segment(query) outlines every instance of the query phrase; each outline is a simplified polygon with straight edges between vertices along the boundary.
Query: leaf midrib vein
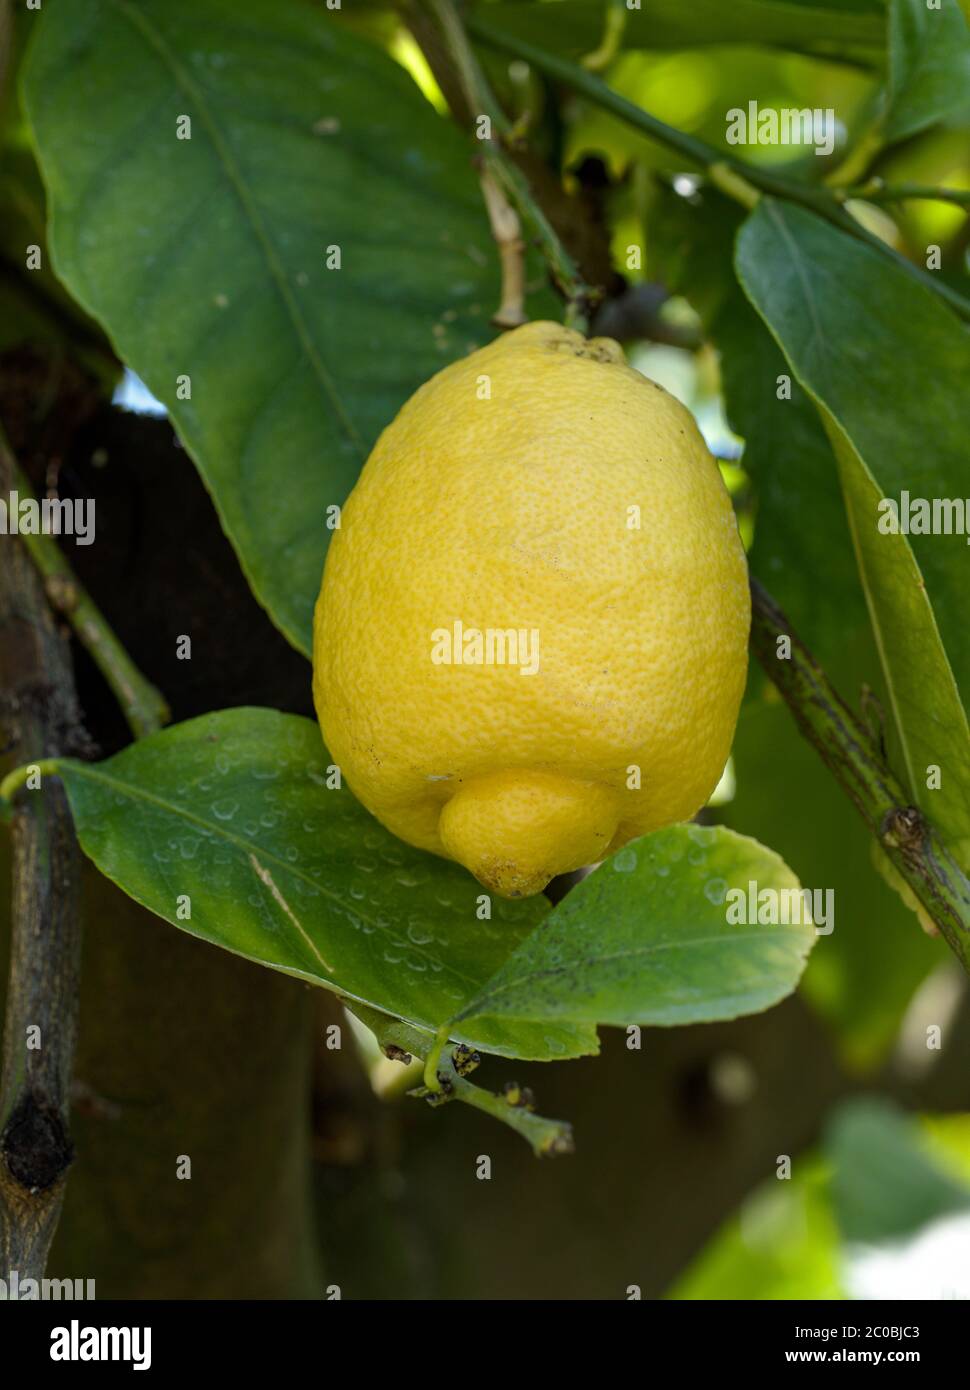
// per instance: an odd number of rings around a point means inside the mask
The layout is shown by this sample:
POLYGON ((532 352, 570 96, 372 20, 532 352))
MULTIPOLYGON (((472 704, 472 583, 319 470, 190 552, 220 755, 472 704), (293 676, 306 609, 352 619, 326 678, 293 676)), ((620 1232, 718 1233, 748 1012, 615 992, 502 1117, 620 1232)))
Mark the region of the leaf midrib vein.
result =
MULTIPOLYGON (((593 960, 579 961, 566 965, 554 966, 532 971, 482 994, 472 1003, 475 1007, 491 998, 513 990, 523 984, 604 963, 671 949, 685 949, 750 940, 765 940, 766 932, 737 933, 731 936, 695 937, 686 942, 676 940, 648 943, 596 956, 593 960)), ((456 1017, 455 1021, 482 1016, 477 1012, 472 1014, 463 1009, 456 1017)), ((792 939, 796 934, 787 929, 782 935, 792 939)))
POLYGON ((214 116, 203 92, 186 71, 162 36, 143 12, 132 7, 130 0, 108 0, 147 41, 170 71, 177 85, 195 105, 209 136, 211 143, 264 255, 270 275, 298 338, 336 415, 349 438, 362 457, 366 452, 363 442, 341 401, 336 386, 314 342, 305 319, 287 281, 285 270, 250 193, 233 154, 214 116))
MULTIPOLYGON (((72 761, 63 765, 63 771, 70 770, 71 774, 104 784, 123 793, 128 800, 142 800, 195 825, 203 827, 237 848, 246 855, 255 850, 264 858, 292 876, 302 880, 346 911, 350 912, 386 935, 397 938, 393 928, 387 927, 357 908, 348 908, 341 897, 296 866, 283 859, 257 842, 247 840, 221 826, 213 824, 185 808, 139 786, 134 796, 129 783, 110 776, 86 763, 72 761)), ((473 987, 475 982, 452 966, 447 964, 446 969, 456 978, 473 987)), ((410 941, 407 947, 430 959, 426 949, 410 941)))

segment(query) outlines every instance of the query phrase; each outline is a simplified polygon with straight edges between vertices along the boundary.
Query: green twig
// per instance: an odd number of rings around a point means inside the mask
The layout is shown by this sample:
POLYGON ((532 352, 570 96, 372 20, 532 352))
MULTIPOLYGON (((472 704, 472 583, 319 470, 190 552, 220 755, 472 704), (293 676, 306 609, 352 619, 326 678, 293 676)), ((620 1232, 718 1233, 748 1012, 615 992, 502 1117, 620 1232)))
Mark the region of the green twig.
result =
POLYGON ((506 1095, 493 1093, 471 1083, 456 1074, 450 1081, 450 1094, 452 1098, 475 1108, 510 1127, 527 1141, 537 1157, 562 1155, 574 1152, 574 1146, 571 1127, 568 1123, 546 1118, 536 1114, 525 1106, 512 1103, 506 1095))
MULTIPOLYGON (((170 714, 164 697, 138 670, 93 600, 77 579, 63 553, 51 535, 20 533, 20 538, 43 580, 48 601, 69 623, 105 678, 120 705, 134 737, 139 738, 155 731, 168 721, 170 714)), ((19 498, 36 501, 29 481, 17 463, 1 425, 0 448, 3 452, 19 498)))
POLYGON ((424 1077, 425 1085, 429 1091, 433 1093, 438 1092, 442 1089, 438 1071, 441 1055, 449 1040, 448 1025, 441 1026, 435 1035, 433 1043, 427 1053, 425 1061, 424 1077))
POLYGON ((439 1069, 441 1049, 436 1040, 435 1050, 429 1056, 427 1066, 433 1066, 435 1085, 422 1087, 408 1093, 416 1098, 424 1098, 436 1106, 455 1100, 470 1105, 513 1129, 529 1143, 537 1157, 560 1155, 573 1152, 574 1148, 571 1126, 565 1122, 549 1119, 533 1113, 530 1096, 516 1085, 510 1085, 500 1095, 470 1083, 457 1067, 456 1060, 464 1050, 457 1048, 445 1069, 439 1069))
POLYGON ((910 796, 888 766, 869 730, 838 695, 815 660, 795 635, 788 620, 757 580, 751 579, 752 611, 751 647, 791 711, 804 737, 815 747, 862 816, 890 862, 965 969, 970 974, 970 883, 931 822, 912 804, 910 796), (790 656, 779 656, 779 637, 790 641, 790 656))
POLYGON ((451 0, 428 0, 428 4, 444 35, 449 53, 457 71, 462 90, 473 117, 487 115, 494 130, 506 134, 510 128, 510 123, 493 92, 468 40, 459 14, 451 0))
POLYGON ((723 155, 705 142, 659 120, 617 93, 593 73, 578 65, 502 31, 476 15, 470 14, 466 20, 467 31, 487 45, 522 59, 539 71, 568 85, 606 110, 681 154, 690 164, 705 168, 712 163, 723 159, 723 155))
POLYGON ((616 58, 620 50, 629 12, 624 0, 607 0, 603 31, 599 45, 595 50, 585 55, 582 60, 582 65, 590 71, 599 72, 605 70, 616 58))
POLYGON ((17 792, 27 781, 31 773, 35 771, 41 775, 56 775, 58 762, 57 758, 46 758, 29 763, 19 765, 10 771, 0 782, 0 802, 7 805, 11 804, 17 792))
POLYGON ((842 200, 828 187, 811 185, 729 156, 702 140, 667 124, 616 92, 593 73, 580 66, 496 28, 474 15, 467 20, 468 30, 487 45, 516 56, 547 75, 565 83, 607 112, 683 157, 690 164, 704 169, 720 189, 750 208, 752 203, 750 190, 798 203, 874 249, 939 295, 964 319, 970 320, 970 301, 937 277, 905 258, 857 222, 845 209, 842 200), (737 177, 725 178, 725 169, 737 177))
POLYGON ((708 167, 707 174, 711 183, 726 195, 750 210, 754 208, 760 199, 762 193, 754 185, 733 166, 726 161, 718 161, 708 167))
POLYGON ((874 203, 893 203, 914 200, 922 200, 944 202, 970 209, 970 189, 963 189, 907 183, 888 185, 877 177, 854 187, 837 187, 832 189, 833 195, 841 202, 858 199, 874 203))
POLYGON ((566 250, 542 209, 533 199, 526 177, 504 153, 493 150, 488 154, 488 162, 494 177, 518 209, 541 247, 550 274, 567 304, 567 320, 572 326, 580 327, 579 320, 585 316, 588 306, 596 297, 595 293, 584 281, 576 263, 566 250))
POLYGON ((571 1129, 567 1123, 546 1119, 533 1113, 531 1094, 516 1085, 508 1085, 500 1096, 469 1083, 466 1077, 480 1062, 479 1054, 463 1044, 454 1046, 448 1059, 442 1064, 442 1055, 449 1042, 449 1026, 444 1024, 433 1037, 427 1030, 382 1013, 355 1000, 344 999, 344 1005, 373 1032, 384 1054, 404 1063, 401 1069, 402 1084, 409 1082, 413 1058, 425 1056, 424 1086, 408 1090, 407 1094, 438 1106, 456 1099, 477 1109, 508 1125, 528 1140, 537 1156, 568 1153, 573 1149, 571 1129))
MULTIPOLYGON (((566 320, 569 325, 585 332, 588 325, 588 310, 597 295, 584 281, 580 271, 533 195, 526 177, 508 156, 494 137, 482 142, 484 164, 495 185, 514 207, 541 248, 553 280, 567 304, 566 320)), ((472 117, 488 116, 494 134, 510 135, 510 124, 489 86, 452 0, 427 0, 428 6, 440 26, 472 117)))

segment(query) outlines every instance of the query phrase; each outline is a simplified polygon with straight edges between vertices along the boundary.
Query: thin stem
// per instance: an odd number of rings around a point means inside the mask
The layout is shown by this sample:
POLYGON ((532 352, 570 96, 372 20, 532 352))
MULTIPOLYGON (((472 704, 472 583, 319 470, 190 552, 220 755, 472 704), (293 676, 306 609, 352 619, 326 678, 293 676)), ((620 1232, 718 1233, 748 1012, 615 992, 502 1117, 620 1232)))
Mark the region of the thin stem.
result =
POLYGON ((42 775, 55 775, 57 771, 58 759, 54 758, 46 758, 19 765, 8 773, 0 782, 0 802, 12 803, 16 794, 26 783, 33 771, 42 775))
POLYGON ((691 164, 706 168, 712 163, 723 160, 723 155, 705 142, 660 120, 620 95, 589 70, 500 30, 474 14, 469 14, 465 20, 468 31, 487 45, 521 58, 538 70, 568 85, 606 110, 681 154, 691 164))
POLYGON ((424 1085, 406 1092, 413 1097, 426 1099, 430 1105, 439 1106, 456 1099, 489 1115, 512 1128, 529 1142, 537 1156, 567 1153, 573 1150, 571 1127, 567 1124, 535 1115, 531 1108, 531 1097, 519 1087, 510 1085, 500 1096, 469 1083, 466 1077, 480 1062, 479 1055, 464 1045, 453 1046, 450 1056, 442 1063, 442 1055, 449 1042, 449 1024, 443 1025, 432 1038, 430 1032, 375 1010, 354 1000, 344 1000, 345 1006, 373 1032, 383 1052, 407 1063, 402 1069, 401 1086, 413 1080, 413 1058, 425 1057, 424 1085))
POLYGON ((815 747, 862 816, 890 861, 965 969, 970 974, 970 883, 931 822, 912 803, 906 790, 886 764, 870 732, 836 692, 815 659, 795 635, 788 620, 759 582, 751 579, 752 613, 751 647, 792 712, 802 734, 815 747))
POLYGON ((428 1051, 425 1062, 424 1075, 425 1085, 430 1092, 437 1093, 442 1090, 441 1082, 438 1073, 439 1064, 443 1050, 447 1045, 449 1039, 448 1024, 444 1024, 436 1033, 432 1045, 428 1051))
POLYGON ((568 323, 580 331, 586 332, 589 306, 597 295, 584 281, 576 263, 566 250, 542 209, 532 197, 525 175, 503 153, 492 150, 488 157, 488 163, 494 177, 517 207, 539 243, 547 266, 554 282, 566 301, 568 323))
POLYGON ((429 6, 443 31, 451 58, 457 70, 463 92, 473 117, 487 115, 494 129, 502 133, 508 132, 510 124, 491 88, 468 40, 461 20, 452 0, 428 0, 429 6))
POLYGON ((492 317, 492 323, 503 328, 513 328, 526 322, 525 299, 525 245, 522 239, 520 218, 492 174, 492 166, 490 161, 481 169, 480 182, 493 236, 500 253, 502 278, 501 302, 498 310, 492 317))
POLYGON ((914 200, 937 201, 970 208, 970 189, 962 189, 907 183, 887 185, 878 177, 854 187, 836 187, 831 190, 841 203, 855 198, 873 203, 893 203, 914 200))
POLYGON ((455 1074, 450 1080, 453 1098, 477 1109, 512 1128, 529 1143, 537 1157, 567 1154, 575 1151, 571 1126, 567 1123, 543 1117, 520 1105, 512 1104, 507 1097, 484 1089, 455 1074))
POLYGON ((750 210, 756 206, 761 196, 760 191, 732 165, 725 161, 719 161, 709 166, 707 173, 711 183, 722 192, 750 210))
POLYGON ((720 183, 716 172, 713 177, 717 186, 748 208, 752 206, 750 189, 802 205, 893 262, 945 300, 962 317, 970 321, 970 301, 930 273, 913 263, 868 231, 849 214, 832 190, 779 175, 725 154, 709 144, 658 119, 613 90, 592 72, 498 29, 476 16, 468 17, 468 30, 485 44, 523 59, 540 71, 567 84, 606 111, 682 156, 689 164, 701 167, 711 176, 711 171, 721 169, 720 183), (724 169, 739 177, 740 183, 724 180, 724 169))
POLYGON ((571 1126, 567 1123, 542 1117, 533 1112, 530 1096, 515 1085, 508 1086, 503 1094, 497 1094, 470 1083, 455 1060, 463 1051, 457 1048, 445 1066, 440 1066, 442 1032, 447 1042, 447 1029, 437 1033, 435 1045, 428 1057, 425 1069, 425 1085, 408 1093, 416 1098, 422 1098, 437 1106, 457 1100, 479 1110, 513 1129, 527 1140, 537 1157, 559 1155, 573 1152, 574 1148, 571 1126), (435 1083, 431 1086, 432 1075, 435 1083))
POLYGON ((629 12, 624 0, 607 0, 602 37, 597 48, 583 57, 582 65, 590 71, 599 72, 605 70, 616 58, 620 50, 629 12))
MULTIPOLYGON (((160 728, 170 717, 168 706, 160 692, 138 670, 97 606, 75 576, 64 554, 50 535, 21 533, 20 538, 43 580, 48 601, 69 623, 105 678, 121 707, 134 737, 140 738, 160 728)), ((5 456, 19 500, 29 500, 38 505, 29 481, 17 463, 3 430, 0 425, 0 451, 5 456)))
MULTIPOLYGON (((483 141, 483 158, 488 175, 514 206, 540 246, 553 279, 567 303, 567 322, 585 332, 589 305, 595 298, 594 292, 584 282, 579 268, 568 252, 532 193, 526 178, 495 139, 483 141)), ((501 135, 510 133, 509 122, 491 90, 468 38, 465 28, 452 0, 427 0, 428 5, 441 27, 469 109, 473 117, 488 116, 493 131, 501 135)))

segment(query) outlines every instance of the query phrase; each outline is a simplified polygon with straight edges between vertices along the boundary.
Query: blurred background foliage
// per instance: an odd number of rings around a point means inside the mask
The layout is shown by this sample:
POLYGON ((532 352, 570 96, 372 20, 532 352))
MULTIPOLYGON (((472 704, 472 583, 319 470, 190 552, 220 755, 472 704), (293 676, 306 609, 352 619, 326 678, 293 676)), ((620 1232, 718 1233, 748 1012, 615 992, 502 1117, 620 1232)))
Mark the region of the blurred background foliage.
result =
MULTIPOLYGON (((777 1180, 774 1151, 744 1161, 723 1185, 725 1206, 700 1198, 707 1230, 669 1238, 674 1268, 662 1281, 670 1298, 970 1297, 970 1107, 965 1066, 936 1067, 944 1054, 927 1049, 927 1028, 966 1039, 966 984, 944 948, 930 939, 873 867, 867 832, 758 670, 752 670, 731 764, 706 816, 763 839, 785 857, 803 883, 835 888, 838 926, 814 951, 803 989, 816 1018, 752 1024, 745 1062, 712 1085, 721 1102, 743 1111, 756 1087, 775 1106, 786 1091, 810 1095, 790 1180, 777 1180), (951 1112, 914 1118, 914 1106, 951 1112)), ((483 47, 480 54, 505 110, 526 123, 530 154, 546 163, 579 218, 595 213, 616 277, 594 327, 623 339, 634 363, 686 401, 722 462, 754 568, 790 612, 844 697, 857 707, 867 680, 874 717, 885 694, 871 673, 878 669, 829 446, 810 402, 797 391, 781 417, 766 410, 756 384, 785 369, 778 349, 738 288, 730 259, 741 210, 679 168, 670 153, 517 60, 483 47)), ((854 182, 869 177, 970 190, 970 91, 939 120, 880 146, 886 61, 886 11, 880 0, 644 1, 599 73, 613 89, 667 122, 727 151, 725 112, 735 106, 835 108, 839 140, 828 158, 749 146, 744 157, 817 182, 854 182)), ((414 1205, 402 1231, 396 1223, 405 1180, 445 1183, 456 1130, 473 1121, 465 1114, 440 1117, 394 1097, 380 1101, 382 1119, 356 1097, 347 1125, 376 1125, 382 1152, 360 1180, 347 1176, 360 1146, 318 1136, 318 1190, 324 1204, 342 1203, 320 1236, 326 1258, 349 1263, 352 1245, 414 1288, 424 1278, 400 1252, 423 1222, 421 1239, 440 1256, 450 1238, 438 1230, 440 1213, 414 1205)), ((40 345, 54 363, 71 358, 111 386, 123 372, 101 330, 74 304, 48 267, 29 279, 22 266, 24 244, 45 245, 44 192, 18 104, 16 74, 29 18, 18 4, 7 65, 0 161, 0 351, 40 345)), ((944 276, 964 284, 970 255, 967 209, 929 200, 856 207, 864 225, 917 263, 930 243, 944 247, 944 276)), ((475 10, 489 23, 579 61, 600 48, 607 7, 592 0, 484 0, 475 10)), ((415 7, 346 0, 330 17, 385 48, 410 74, 444 120, 448 105, 409 27, 415 7)), ((645 1232, 659 1203, 686 1203, 719 1176, 685 1162, 644 1168, 660 1186, 639 1216, 598 1209, 600 1245, 645 1232)), ((691 1093, 696 1055, 709 1056, 714 1030, 695 1029, 656 1044, 671 1095, 691 1093)), ((585 1189, 541 1172, 525 1181, 519 1198, 568 1227, 585 1189)), ((472 1296, 501 1291, 485 1255, 480 1276, 454 1273, 453 1286, 472 1296)), ((713 1141, 689 1104, 684 1133, 715 1164, 713 1141)), ((654 1141, 639 1112, 629 1140, 636 1156, 654 1141)), ((597 1065, 630 1075, 629 1058, 615 1045, 597 1065)), ((370 1078, 386 1065, 363 1044, 359 1067, 370 1078)), ((589 1287, 609 1289, 606 1255, 589 1287)), ((361 1285, 394 1297, 371 1270, 361 1285)), ((522 1236, 499 1223, 496 1240, 522 1236)), ((610 1142, 623 1145, 623 1127, 613 1126, 610 1142)), ((510 1214, 529 1220, 510 1195, 510 1214)))
POLYGON ((798 1164, 798 1174, 788 1181, 768 1181, 758 1187, 674 1286, 669 1296, 680 1299, 840 1299, 970 1299, 966 1254, 970 1233, 970 1117, 963 1115, 914 1122, 885 1102, 869 1099, 845 1103, 832 1111, 821 1147, 798 1164))

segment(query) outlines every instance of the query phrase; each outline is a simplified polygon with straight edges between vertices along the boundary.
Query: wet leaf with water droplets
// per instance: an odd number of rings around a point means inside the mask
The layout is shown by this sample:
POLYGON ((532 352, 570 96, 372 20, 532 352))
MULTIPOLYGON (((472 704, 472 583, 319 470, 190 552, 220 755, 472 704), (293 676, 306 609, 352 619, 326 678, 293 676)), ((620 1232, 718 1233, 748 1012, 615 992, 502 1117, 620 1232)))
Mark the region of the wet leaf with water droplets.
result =
POLYGON ((628 845, 579 883, 508 959, 483 991, 456 1015, 469 1027, 504 1018, 625 1026, 631 1024, 673 1025, 728 1019, 766 1009, 794 990, 816 936, 812 924, 768 925, 728 920, 729 891, 741 889, 747 898, 750 883, 777 894, 798 892, 798 882, 781 859, 757 842, 724 828, 681 825, 658 831, 628 845))
MULTIPOLYGON (((328 760, 315 722, 265 709, 241 708, 203 716, 142 740, 101 764, 59 764, 82 847, 100 869, 135 900, 188 933, 252 960, 325 986, 434 1031, 475 994, 549 909, 545 898, 510 904, 500 933, 483 932, 475 914, 481 887, 459 866, 409 848, 375 822, 347 789, 327 791, 319 775, 328 760), (226 759, 215 795, 201 790, 219 753, 226 759), (177 917, 180 898, 191 902, 191 919, 177 917), (378 857, 361 870, 361 848, 378 857)), ((454 1037, 483 1051, 528 1059, 584 1055, 597 1051, 596 1031, 587 1026, 512 1023, 500 1020, 455 1030, 454 1037)))

